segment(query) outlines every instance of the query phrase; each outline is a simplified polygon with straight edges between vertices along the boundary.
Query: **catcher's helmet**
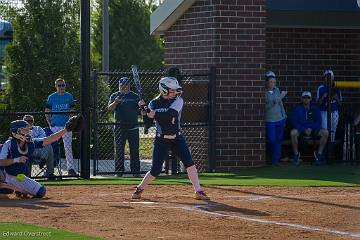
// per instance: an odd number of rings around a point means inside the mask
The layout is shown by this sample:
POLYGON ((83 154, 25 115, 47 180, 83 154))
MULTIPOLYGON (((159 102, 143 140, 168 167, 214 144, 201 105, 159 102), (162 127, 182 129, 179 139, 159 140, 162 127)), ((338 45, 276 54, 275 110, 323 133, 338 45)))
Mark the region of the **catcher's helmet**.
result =
POLYGON ((11 136, 21 141, 31 142, 32 140, 30 131, 26 134, 21 133, 21 129, 26 128, 30 128, 30 126, 26 121, 22 120, 15 120, 10 123, 10 128, 11 136))
POLYGON ((272 71, 268 71, 265 73, 266 81, 270 79, 276 79, 276 76, 274 72, 272 71))
POLYGON ((182 88, 179 84, 176 78, 172 77, 162 77, 159 83, 159 90, 161 94, 166 95, 167 95, 170 89, 171 89, 175 90, 177 94, 180 94, 182 92, 182 88))
POLYGON ((331 80, 334 80, 334 74, 332 70, 328 69, 324 71, 323 76, 325 77, 329 76, 331 80))

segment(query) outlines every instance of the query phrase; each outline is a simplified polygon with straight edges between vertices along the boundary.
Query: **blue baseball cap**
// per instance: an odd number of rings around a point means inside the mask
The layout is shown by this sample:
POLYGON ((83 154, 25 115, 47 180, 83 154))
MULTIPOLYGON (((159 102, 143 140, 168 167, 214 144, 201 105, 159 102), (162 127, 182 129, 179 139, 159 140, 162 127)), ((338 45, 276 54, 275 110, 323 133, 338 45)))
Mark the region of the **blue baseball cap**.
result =
POLYGON ((129 85, 130 84, 130 80, 126 77, 122 77, 121 79, 120 77, 119 84, 122 85, 129 85))

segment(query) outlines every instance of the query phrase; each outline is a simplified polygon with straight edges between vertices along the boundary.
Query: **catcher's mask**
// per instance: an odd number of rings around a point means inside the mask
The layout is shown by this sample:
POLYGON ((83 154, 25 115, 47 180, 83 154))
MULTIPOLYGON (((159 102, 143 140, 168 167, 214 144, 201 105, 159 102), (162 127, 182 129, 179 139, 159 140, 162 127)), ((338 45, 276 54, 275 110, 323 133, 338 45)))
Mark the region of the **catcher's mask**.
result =
POLYGON ((176 78, 172 77, 164 77, 160 80, 159 85, 159 89, 160 93, 164 95, 168 95, 170 89, 172 89, 176 91, 177 95, 181 95, 182 91, 182 87, 179 84, 176 78))
POLYGON ((15 120, 10 123, 10 130, 11 136, 18 140, 28 142, 32 142, 31 131, 31 127, 26 121, 22 120, 15 120))

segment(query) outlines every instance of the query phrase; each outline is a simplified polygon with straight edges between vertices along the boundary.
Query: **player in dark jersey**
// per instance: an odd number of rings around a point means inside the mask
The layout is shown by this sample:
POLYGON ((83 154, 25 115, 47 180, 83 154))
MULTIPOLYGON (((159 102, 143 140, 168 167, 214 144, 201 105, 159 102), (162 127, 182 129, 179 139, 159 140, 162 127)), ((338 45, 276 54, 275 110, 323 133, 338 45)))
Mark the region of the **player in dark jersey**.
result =
POLYGON ((0 187, 6 187, 17 191, 21 197, 34 197, 41 198, 45 196, 46 191, 45 187, 36 181, 26 176, 29 175, 29 167, 31 164, 31 159, 30 157, 36 148, 41 148, 59 139, 68 132, 65 128, 45 138, 31 139, 31 127, 25 120, 17 120, 10 123, 10 132, 11 136, 2 146, 0 153, 0 169, 1 173, 4 177, 0 183, 0 187))
POLYGON ((161 173, 164 160, 168 155, 168 151, 173 148, 175 153, 178 156, 185 166, 189 178, 195 190, 195 198, 199 200, 209 200, 209 198, 201 188, 196 167, 192 159, 191 154, 184 137, 181 132, 180 124, 181 114, 183 108, 184 102, 181 96, 182 89, 179 84, 176 78, 170 77, 163 77, 159 83, 159 87, 160 95, 154 99, 149 103, 147 112, 142 114, 147 116, 150 120, 145 122, 152 122, 155 118, 156 130, 156 135, 154 144, 152 164, 152 168, 144 177, 141 183, 137 186, 135 191, 132 196, 133 199, 139 199, 145 187, 161 173))

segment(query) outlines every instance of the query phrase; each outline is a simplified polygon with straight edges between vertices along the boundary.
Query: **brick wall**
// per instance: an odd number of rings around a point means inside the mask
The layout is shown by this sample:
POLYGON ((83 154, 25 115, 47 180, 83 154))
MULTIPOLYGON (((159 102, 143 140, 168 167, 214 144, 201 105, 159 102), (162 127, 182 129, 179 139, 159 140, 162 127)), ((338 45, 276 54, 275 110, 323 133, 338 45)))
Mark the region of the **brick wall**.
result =
POLYGON ((203 70, 208 68, 216 63, 216 51, 217 47, 216 38, 216 29, 219 24, 215 23, 215 6, 211 4, 209 0, 199 0, 166 32, 164 36, 165 42, 165 64, 169 66, 177 66, 182 70, 203 70))
MULTIPOLYGON (((278 80, 281 89, 289 91, 285 105, 289 113, 292 106, 299 101, 301 92, 305 90, 310 90, 314 96, 318 87, 323 81, 321 76, 324 70, 329 68, 333 70, 335 75, 335 80, 340 81, 344 80, 353 81, 360 81, 360 31, 347 29, 307 29, 301 28, 297 29, 289 28, 268 28, 266 31, 266 63, 268 69, 273 69, 278 76, 278 80)), ((352 109, 359 109, 360 103, 360 89, 343 89, 344 105, 343 111, 349 111, 352 109)))
POLYGON ((265 13, 264 8, 265 0, 198 0, 165 34, 165 62, 167 66, 178 66, 181 70, 192 71, 204 71, 213 65, 217 67, 216 98, 216 162, 217 170, 224 171, 234 170, 246 166, 260 166, 265 164, 265 151, 263 91, 263 76, 265 69, 265 13))

